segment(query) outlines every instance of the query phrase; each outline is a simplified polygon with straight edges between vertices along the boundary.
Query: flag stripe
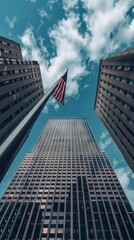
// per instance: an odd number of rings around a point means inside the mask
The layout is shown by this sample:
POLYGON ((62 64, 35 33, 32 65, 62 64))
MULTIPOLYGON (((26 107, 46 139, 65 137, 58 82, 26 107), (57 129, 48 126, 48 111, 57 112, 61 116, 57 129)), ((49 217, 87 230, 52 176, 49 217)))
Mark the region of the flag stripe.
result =
POLYGON ((56 99, 57 99, 59 95, 62 90, 64 82, 64 80, 61 80, 60 85, 57 89, 56 93, 54 95, 56 99))
POLYGON ((66 85, 64 81, 64 85, 61 93, 60 100, 59 100, 62 104, 63 102, 63 101, 65 93, 65 87, 66 85))
POLYGON ((65 93, 66 85, 65 83, 65 87, 64 87, 62 96, 61 103, 64 104, 65 93))
POLYGON ((63 76, 61 78, 58 85, 55 90, 53 94, 53 95, 60 103, 64 104, 65 93, 66 85, 67 75, 68 69, 63 76))
POLYGON ((60 97, 62 93, 62 91, 64 87, 64 82, 63 80, 62 85, 57 94, 56 97, 57 100, 60 100, 60 97))
POLYGON ((57 88, 56 87, 54 94, 53 92, 53 96, 57 96, 56 95, 62 83, 62 80, 61 80, 58 85, 57 88))

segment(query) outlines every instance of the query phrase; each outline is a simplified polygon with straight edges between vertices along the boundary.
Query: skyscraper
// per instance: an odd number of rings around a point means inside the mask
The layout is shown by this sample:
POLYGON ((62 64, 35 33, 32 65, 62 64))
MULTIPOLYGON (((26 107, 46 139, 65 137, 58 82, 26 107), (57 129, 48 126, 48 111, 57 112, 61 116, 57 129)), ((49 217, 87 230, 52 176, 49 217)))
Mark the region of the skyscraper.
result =
POLYGON ((17 172, 2 198, 0 202, 0 231, 1 239, 6 240, 21 240, 33 240, 37 239, 48 240, 74 239, 78 240, 82 239, 93 240, 111 240, 134 239, 134 214, 117 178, 109 162, 105 153, 99 151, 97 145, 86 120, 87 119, 50 119, 32 152, 27 154, 21 164, 17 172))
POLYGON ((127 162, 134 173, 134 48, 130 48, 122 52, 116 54, 104 60, 101 60, 100 65, 100 69, 98 83, 96 98, 95 107, 96 112, 101 119, 104 124, 122 153, 127 162))
POLYGON ((15 59, 20 59, 21 61, 22 57, 20 46, 18 43, 12 40, 5 38, 1 36, 0 37, 0 58, 15 59))
MULTIPOLYGON (((41 76, 40 69, 39 65, 37 61, 25 60, 22 59, 21 52, 19 44, 11 40, 1 37, 0 38, 0 56, 1 54, 0 63, 0 145, 2 145, 5 140, 9 137, 12 132, 24 118, 28 113, 38 102, 42 98, 44 94, 43 86, 41 76)), ((12 161, 11 156, 11 151, 6 158, 6 160, 2 157, 0 157, 0 180, 12 161)))
POLYGON ((0 41, 3 43, 0 46, 0 50, 6 50, 6 52, 0 54, 4 58, 0 58, 0 115, 1 113, 0 120, 0 145, 24 117, 33 107, 40 100, 44 93, 43 88, 40 71, 39 65, 37 61, 27 61, 22 59, 19 44, 12 41, 4 38, 4 42, 2 37, 0 37, 0 41), (8 51, 5 49, 10 47, 14 48, 14 56, 17 58, 10 58, 13 57, 9 50, 8 51))

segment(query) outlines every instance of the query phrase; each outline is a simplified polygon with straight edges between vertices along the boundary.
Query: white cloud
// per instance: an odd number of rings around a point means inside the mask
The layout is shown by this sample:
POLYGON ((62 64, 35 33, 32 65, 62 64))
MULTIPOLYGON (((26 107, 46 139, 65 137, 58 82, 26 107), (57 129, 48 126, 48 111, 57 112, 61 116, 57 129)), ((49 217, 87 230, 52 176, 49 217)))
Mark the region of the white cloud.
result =
POLYGON ((106 130, 102 132, 100 138, 99 143, 99 147, 101 151, 105 151, 105 150, 112 142, 112 140, 107 131, 106 130))
POLYGON ((57 111, 59 108, 59 104, 57 102, 54 106, 55 110, 57 111))
POLYGON ((40 17, 44 18, 42 17, 48 17, 48 15, 46 11, 42 9, 38 9, 38 10, 40 17))
POLYGON ((87 88, 91 85, 89 84, 85 84, 84 87, 85 90, 87 88))
MULTIPOLYGON (((42 76, 43 81, 45 90, 49 89, 56 80, 63 74, 65 70, 69 67, 68 82, 66 92, 66 96, 71 96, 77 94, 79 89, 79 81, 81 80, 81 76, 86 76, 87 72, 85 65, 84 59, 81 55, 81 50, 86 40, 80 35, 77 27, 79 26, 79 17, 74 14, 70 14, 68 19, 60 21, 58 25, 53 29, 49 31, 50 40, 52 41, 53 46, 55 46, 55 55, 51 57, 49 61, 46 58, 44 53, 43 55, 41 49, 37 47, 36 41, 34 37, 33 30, 31 27, 26 29, 22 37, 20 37, 21 41, 23 45, 22 52, 24 58, 34 59, 38 61, 40 65, 42 76)), ((44 47, 43 49, 43 43, 44 39, 42 39, 42 50, 47 52, 47 49, 44 47)))
POLYGON ((134 20, 132 20, 129 25, 127 23, 122 29, 122 27, 120 28, 116 37, 115 36, 115 41, 117 41, 119 45, 120 43, 121 45, 122 40, 127 44, 129 45, 133 40, 134 42, 134 20))
POLYGON ((42 112, 42 113, 47 114, 48 114, 48 106, 46 104, 42 112))
POLYGON ((5 20, 8 24, 11 30, 12 29, 13 29, 15 25, 16 20, 17 22, 17 17, 15 15, 11 20, 8 15, 7 17, 6 15, 5 20))
POLYGON ((83 4, 83 6, 87 11, 83 16, 83 18, 86 24, 89 40, 88 46, 88 50, 91 60, 95 60, 96 61, 114 51, 119 47, 122 42, 127 44, 134 39, 134 27, 133 20, 131 23, 128 17, 126 15, 128 11, 132 6, 134 3, 134 1, 122 0, 117 1, 113 0, 108 1, 106 0, 93 0, 95 1, 89 0, 82 0, 83 4))
POLYGON ((106 130, 102 132, 100 138, 101 139, 103 139, 107 137, 108 133, 106 130))
POLYGON ((129 177, 130 173, 129 170, 123 167, 121 168, 119 168, 115 169, 115 171, 122 186, 124 188, 128 187, 130 181, 129 177))
POLYGON ((67 91, 67 95, 69 96, 74 94, 74 95, 78 93, 79 85, 79 84, 78 80, 87 73, 84 61, 84 59, 81 54, 81 50, 86 44, 86 39, 81 36, 78 30, 79 26, 79 16, 74 14, 75 13, 70 13, 68 16, 67 20, 63 19, 63 20, 59 22, 58 26, 53 29, 49 34, 56 48, 56 52, 57 52, 56 56, 52 59, 51 60, 51 65, 50 69, 54 72, 58 70, 65 69, 69 67, 69 78, 70 80, 68 84, 67 91))
POLYGON ((74 1, 70 0, 62 0, 64 10, 67 11, 75 7, 77 7, 78 1, 80 0, 72 0, 74 1))
POLYGON ((124 192, 125 190, 126 195, 129 200, 131 205, 133 208, 134 210, 134 189, 131 189, 131 187, 129 185, 131 181, 131 179, 133 175, 132 171, 127 167, 121 167, 123 168, 119 168, 115 169, 116 174, 119 180, 121 185, 122 185, 124 192))
POLYGON ((50 9, 51 11, 52 9, 54 4, 55 4, 59 1, 57 0, 49 0, 48 2, 48 6, 50 9))
POLYGON ((118 166, 117 165, 119 164, 119 161, 118 160, 114 158, 113 160, 113 164, 114 168, 118 166))
POLYGON ((99 141, 99 146, 101 150, 101 151, 105 151, 105 150, 112 142, 111 138, 108 138, 110 139, 106 139, 103 143, 102 140, 100 143, 99 141))
POLYGON ((39 33, 41 28, 44 24, 43 18, 40 18, 40 24, 39 24, 37 29, 36 32, 37 33, 39 33))
MULTIPOLYGON (((71 12, 67 12, 66 18, 64 18, 57 23, 53 28, 49 30, 48 34, 51 45, 52 43, 53 52, 50 57, 50 51, 49 54, 45 44, 45 39, 41 37, 39 41, 40 46, 39 48, 33 33, 33 29, 30 27, 25 31, 21 39, 23 46, 22 54, 25 58, 34 59, 39 62, 41 70, 43 82, 45 90, 49 89, 52 85, 63 73, 69 66, 69 74, 66 95, 67 97, 78 95, 79 87, 79 83, 84 76, 89 73, 90 69, 87 70, 85 63, 87 59, 98 61, 100 57, 106 56, 112 51, 118 48, 122 42, 126 43, 130 42, 134 34, 133 27, 134 29, 134 21, 129 22, 126 14, 132 4, 126 0, 119 0, 118 2, 113 0, 109 1, 105 0, 100 1, 98 0, 90 1, 92 0, 82 0, 83 6, 85 8, 86 12, 83 17, 87 27, 87 31, 83 35, 80 33, 81 23, 79 14, 72 12, 72 10, 77 4, 79 0, 71 1, 63 0, 63 6, 66 11, 71 8, 71 12), (112 33, 112 41, 110 38, 112 33)), ((101 141, 100 146, 103 150, 112 142, 109 138, 104 141, 101 141)), ((50 9, 56 1, 51 0, 48 2, 50 9)), ((48 14, 42 9, 41 15, 42 17, 48 14)), ((44 25, 44 22, 40 23, 44 25)))
POLYGON ((49 52, 48 52, 46 47, 45 46, 45 39, 40 36, 39 38, 40 50, 41 50, 44 55, 45 53, 46 58, 47 57, 49 56, 49 52))
POLYGON ((134 190, 130 189, 131 188, 127 188, 123 190, 125 191, 127 198, 128 198, 133 209, 134 211, 134 190))
MULTIPOLYGON (((34 36, 32 27, 27 28, 23 35, 20 38, 23 45, 22 50, 22 54, 24 58, 33 59, 37 60, 39 62, 42 76, 43 83, 45 91, 49 89, 64 72, 69 68, 67 85, 66 92, 66 102, 69 97, 78 95, 79 87, 79 82, 81 81, 82 77, 87 76, 88 72, 85 65, 85 59, 86 55, 81 56, 81 50, 86 44, 86 39, 82 37, 79 33, 78 29, 79 25, 79 17, 72 13, 70 13, 67 19, 63 19, 51 30, 49 32, 50 41, 55 49, 55 54, 50 56, 45 45, 45 39, 41 37, 37 40, 39 40, 40 47, 38 47, 34 36)), ((54 103, 53 105, 56 110, 60 107, 54 103)), ((51 106, 50 100, 49 103, 51 106)))
POLYGON ((53 97, 52 96, 46 104, 42 112, 42 113, 47 114, 48 114, 49 108, 49 106, 53 106, 56 112, 59 108, 59 104, 58 104, 56 99, 53 97))
POLYGON ((32 3, 34 3, 38 0, 26 0, 27 2, 30 1, 32 3))

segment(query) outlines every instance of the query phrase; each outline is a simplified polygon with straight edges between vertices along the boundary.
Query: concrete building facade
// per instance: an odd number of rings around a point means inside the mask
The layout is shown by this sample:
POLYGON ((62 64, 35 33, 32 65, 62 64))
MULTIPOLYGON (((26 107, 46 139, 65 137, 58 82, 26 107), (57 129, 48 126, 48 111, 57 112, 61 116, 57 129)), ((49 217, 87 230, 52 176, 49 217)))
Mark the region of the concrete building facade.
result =
MULTIPOLYGON (((44 95, 44 91, 42 81, 39 65, 37 61, 27 60, 22 59, 21 52, 19 44, 11 40, 1 37, 0 38, 0 146, 3 144, 13 131, 19 124, 29 112, 39 101, 44 95)), ((11 150, 5 160, 0 155, 0 180, 1 180, 5 172, 9 166, 12 160, 11 150)))
POLYGON ((101 60, 100 65, 98 84, 95 105, 95 110, 98 115, 111 135, 113 139, 119 148, 131 169, 134 173, 134 48, 131 48, 119 53, 107 58, 108 59, 101 60))
POLYGON ((0 58, 15 59, 20 59, 21 61, 22 57, 20 46, 18 43, 12 40, 5 38, 1 36, 0 37, 0 58))

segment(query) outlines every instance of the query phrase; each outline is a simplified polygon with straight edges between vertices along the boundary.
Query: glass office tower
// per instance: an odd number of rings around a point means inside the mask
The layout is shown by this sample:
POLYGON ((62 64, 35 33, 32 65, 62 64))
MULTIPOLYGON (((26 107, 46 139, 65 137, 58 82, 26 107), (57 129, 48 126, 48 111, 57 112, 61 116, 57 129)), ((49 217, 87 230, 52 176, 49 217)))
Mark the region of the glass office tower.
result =
POLYGON ((134 214, 130 205, 114 172, 104 152, 100 152, 86 120, 82 118, 80 119, 75 118, 73 119, 50 119, 47 124, 42 134, 33 150, 26 155, 13 179, 2 198, 0 204, 0 231, 1 239, 6 240, 40 240, 68 239, 85 240, 114 240, 130 240, 134 239, 134 214))
POLYGON ((116 54, 103 60, 101 60, 100 64, 100 68, 96 98, 95 106, 95 110, 98 115, 111 135, 133 172, 134 172, 134 48, 129 48, 124 51, 116 54))

